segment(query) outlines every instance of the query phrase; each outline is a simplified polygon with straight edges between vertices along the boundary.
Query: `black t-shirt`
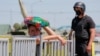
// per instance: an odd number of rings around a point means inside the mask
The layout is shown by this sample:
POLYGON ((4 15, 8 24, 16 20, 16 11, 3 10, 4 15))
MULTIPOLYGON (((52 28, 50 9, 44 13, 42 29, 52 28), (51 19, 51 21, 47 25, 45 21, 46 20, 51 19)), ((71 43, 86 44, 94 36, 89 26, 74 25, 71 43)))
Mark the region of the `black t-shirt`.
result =
POLYGON ((80 40, 78 39, 83 40, 89 40, 90 34, 89 28, 90 29, 91 28, 95 28, 95 24, 91 17, 90 17, 87 15, 84 16, 84 17, 80 19, 81 18, 76 17, 72 20, 72 24, 71 28, 75 31, 75 35, 76 39, 77 39, 80 40))

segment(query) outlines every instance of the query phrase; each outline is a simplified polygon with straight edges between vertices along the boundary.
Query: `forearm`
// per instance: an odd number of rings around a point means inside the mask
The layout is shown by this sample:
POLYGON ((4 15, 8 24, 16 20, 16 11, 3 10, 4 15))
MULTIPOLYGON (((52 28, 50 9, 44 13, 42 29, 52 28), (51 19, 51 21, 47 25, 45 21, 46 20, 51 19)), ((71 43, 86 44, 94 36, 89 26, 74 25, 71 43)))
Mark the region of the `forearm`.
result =
POLYGON ((66 44, 66 40, 60 36, 58 35, 52 35, 42 38, 45 40, 55 40, 57 39, 62 43, 60 44, 64 45, 66 44))
POLYGON ((90 34, 90 39, 88 45, 92 45, 93 40, 94 42, 95 34, 95 29, 92 29, 91 33, 90 34))
POLYGON ((45 40, 52 40, 50 39, 54 40, 52 39, 57 39, 57 35, 49 35, 51 36, 47 36, 42 39, 45 40))

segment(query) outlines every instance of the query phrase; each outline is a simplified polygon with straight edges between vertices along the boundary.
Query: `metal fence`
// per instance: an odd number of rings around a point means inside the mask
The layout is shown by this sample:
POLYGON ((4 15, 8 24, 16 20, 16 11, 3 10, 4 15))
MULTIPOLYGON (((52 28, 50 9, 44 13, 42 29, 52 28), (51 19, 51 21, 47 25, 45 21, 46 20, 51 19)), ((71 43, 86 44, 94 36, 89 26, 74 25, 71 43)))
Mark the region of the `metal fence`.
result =
POLYGON ((20 37, 15 38, 17 37, 13 37, 12 50, 12 56, 35 56, 36 50, 36 42, 35 38, 30 38, 22 37, 18 36, 20 37))
MULTIPOLYGON (((24 36, 12 36, 12 42, 11 40, 12 44, 11 46, 12 50, 12 55, 9 55, 8 51, 9 52, 8 48, 9 50, 8 46, 9 48, 8 42, 9 40, 5 38, 4 39, 0 38, 0 56, 35 56, 36 52, 36 39, 35 38, 31 38, 24 36)), ((70 40, 65 41, 68 42, 64 45, 65 46, 61 45, 60 41, 56 40, 52 40, 48 41, 47 40, 43 40, 41 44, 42 44, 41 49, 42 47, 41 52, 42 54, 39 56, 75 56, 75 46, 74 39, 70 40)))
POLYGON ((8 38, 0 38, 0 56, 9 56, 9 51, 8 44, 9 42, 8 38))
POLYGON ((43 51, 43 55, 41 56, 75 56, 75 52, 74 54, 75 51, 73 47, 76 47, 72 44, 74 44, 72 40, 67 40, 66 43, 67 41, 66 45, 63 46, 58 40, 52 40, 50 41, 42 41, 44 42, 43 51), (70 45, 70 46, 67 45, 71 44, 70 45))

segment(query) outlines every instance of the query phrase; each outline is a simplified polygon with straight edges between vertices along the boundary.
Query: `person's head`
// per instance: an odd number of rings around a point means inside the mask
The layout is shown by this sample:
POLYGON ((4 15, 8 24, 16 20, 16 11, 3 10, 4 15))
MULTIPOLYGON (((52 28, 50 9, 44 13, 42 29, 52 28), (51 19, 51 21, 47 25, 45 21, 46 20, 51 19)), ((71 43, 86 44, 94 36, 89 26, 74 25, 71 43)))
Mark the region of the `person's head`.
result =
POLYGON ((41 34, 40 29, 42 27, 44 27, 49 26, 49 22, 45 20, 42 19, 44 18, 38 17, 34 17, 36 16, 32 17, 29 17, 25 18, 24 22, 27 26, 28 28, 28 32, 30 36, 35 36, 41 34))
POLYGON ((39 29, 40 25, 39 24, 34 22, 33 19, 37 17, 26 17, 24 21, 24 22, 28 29, 28 34, 31 36, 36 36, 40 34, 40 27, 39 29))
POLYGON ((84 15, 86 8, 85 4, 82 2, 76 2, 73 7, 74 10, 77 16, 84 15))
POLYGON ((26 25, 28 26, 28 34, 31 36, 36 36, 40 34, 40 28, 35 25, 31 24, 26 25))

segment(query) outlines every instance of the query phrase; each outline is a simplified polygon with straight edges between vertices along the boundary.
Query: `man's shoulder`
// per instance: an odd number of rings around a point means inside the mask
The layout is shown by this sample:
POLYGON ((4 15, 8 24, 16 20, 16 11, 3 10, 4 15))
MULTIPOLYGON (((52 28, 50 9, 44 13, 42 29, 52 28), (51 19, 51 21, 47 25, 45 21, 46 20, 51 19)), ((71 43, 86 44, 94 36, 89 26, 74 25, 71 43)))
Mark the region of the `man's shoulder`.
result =
POLYGON ((85 21, 89 22, 92 21, 93 21, 91 17, 87 15, 85 15, 85 21))
POLYGON ((85 15, 85 18, 87 18, 87 20, 91 20, 92 19, 89 15, 85 15))

